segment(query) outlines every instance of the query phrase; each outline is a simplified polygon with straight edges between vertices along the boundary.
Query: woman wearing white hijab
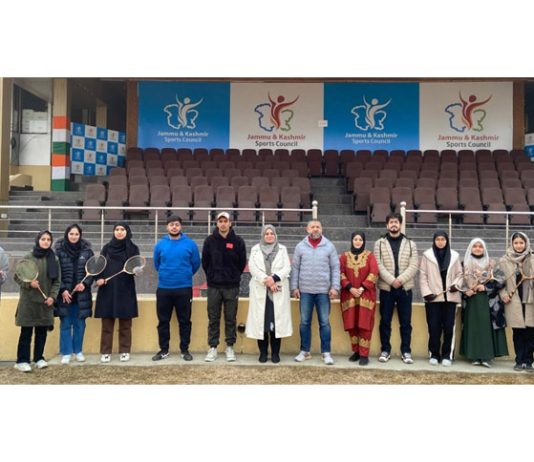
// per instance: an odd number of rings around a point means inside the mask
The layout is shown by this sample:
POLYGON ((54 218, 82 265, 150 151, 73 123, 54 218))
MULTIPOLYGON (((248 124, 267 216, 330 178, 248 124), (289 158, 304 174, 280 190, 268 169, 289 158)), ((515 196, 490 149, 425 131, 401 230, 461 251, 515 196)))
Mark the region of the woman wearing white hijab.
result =
POLYGON ((246 325, 246 337, 257 339, 260 352, 259 361, 263 363, 267 362, 269 338, 271 346, 271 359, 273 363, 280 363, 280 355, 281 338, 292 336, 291 306, 290 301, 289 278, 291 266, 286 247, 278 243, 276 231, 272 225, 265 225, 262 230, 260 243, 256 244, 251 250, 248 266, 251 274, 249 300, 249 307, 246 325))
POLYGON ((498 264, 506 276, 506 285, 500 290, 500 296, 505 305, 504 308, 507 325, 512 328, 514 348, 516 353, 514 370, 519 371, 526 370, 534 373, 533 360, 534 336, 534 301, 532 283, 532 279, 524 279, 533 277, 534 271, 533 257, 529 239, 523 232, 516 232, 511 235, 510 245, 498 264))
POLYGON ((466 251, 464 259, 464 281, 462 289, 465 295, 464 300, 463 327, 460 348, 460 354, 471 360, 474 365, 481 365, 487 367, 491 367, 490 363, 495 357, 508 355, 507 343, 504 329, 505 323, 502 304, 498 296, 498 290, 502 288, 504 283, 504 276, 501 271, 495 268, 495 264, 489 257, 485 242, 479 238, 474 238, 470 243, 466 251))

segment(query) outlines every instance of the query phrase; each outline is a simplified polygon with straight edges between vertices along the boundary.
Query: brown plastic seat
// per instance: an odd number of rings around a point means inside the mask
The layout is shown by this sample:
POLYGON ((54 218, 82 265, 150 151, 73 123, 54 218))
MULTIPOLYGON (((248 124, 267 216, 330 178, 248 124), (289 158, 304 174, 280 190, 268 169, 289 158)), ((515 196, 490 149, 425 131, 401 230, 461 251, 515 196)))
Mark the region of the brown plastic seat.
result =
MULTIPOLYGON (((509 217, 509 223, 512 225, 521 225, 530 226, 531 222, 530 215, 517 215, 511 214, 509 217)), ((511 209, 511 212, 530 212, 530 209, 527 204, 514 204, 511 209)))
POLYGON ((280 171, 276 168, 267 168, 262 171, 262 176, 266 177, 270 179, 278 177, 280 177, 280 171))
MULTIPOLYGON (((486 224, 495 224, 502 225, 506 223, 506 217, 504 213, 492 214, 490 215, 486 214, 486 224)), ((496 212, 505 212, 506 210, 504 204, 496 202, 497 203, 490 203, 487 207, 487 211, 496 212)))
POLYGON ((236 175, 230 179, 230 185, 234 187, 237 191, 240 186, 250 185, 250 178, 243 176, 238 176, 236 175))
POLYGON ((389 152, 386 150, 382 149, 378 149, 373 151, 373 156, 372 154, 373 159, 380 159, 384 161, 384 163, 387 159, 389 155, 389 152))
MULTIPOLYGON (((87 201, 96 201, 100 204, 104 204, 106 200, 106 187, 102 184, 95 183, 97 184, 89 184, 85 185, 84 198, 83 202, 85 206, 87 201)), ((118 182, 125 181, 125 177, 116 177, 118 182)))
POLYGON ((108 199, 107 204, 106 202, 106 207, 122 207, 119 209, 105 210, 105 220, 109 222, 115 222, 124 219, 124 211, 123 207, 125 202, 120 199, 108 199))
POLYGON ((172 207, 191 207, 193 202, 193 196, 191 187, 187 185, 176 185, 171 188, 172 197, 171 195, 172 207))
POLYGON ((192 149, 188 148, 180 148, 178 149, 177 150, 177 157, 179 161, 183 163, 183 161, 189 160, 193 160, 193 153, 192 149))
POLYGON ((144 160, 131 160, 126 162, 126 168, 128 173, 133 169, 145 169, 145 165, 143 161, 144 160))
POLYGON ((310 175, 308 166, 306 162, 298 161, 291 160, 291 169, 297 170, 299 172, 298 175, 302 177, 309 177, 310 175))
MULTIPOLYGON (((278 189, 270 186, 261 186, 258 190, 258 199, 260 208, 278 208, 280 202, 278 189)), ((279 212, 275 211, 264 211, 259 214, 263 213, 265 221, 270 223, 277 222, 279 218, 278 215, 279 212)), ((259 218, 261 219, 261 215, 259 218)))
POLYGON ((222 209, 230 208, 234 208, 236 204, 236 192, 233 186, 219 186, 214 190, 216 191, 215 196, 215 207, 222 209))
POLYGON ((455 190, 458 186, 458 180, 455 178, 441 178, 438 180, 437 187, 440 188, 446 187, 449 188, 455 188, 455 190))
MULTIPOLYGON (((300 188, 293 186, 282 186, 280 194, 280 200, 282 208, 291 208, 296 209, 301 208, 300 195, 300 188)), ((289 211, 282 211, 281 214, 281 222, 301 222, 302 216, 301 212, 289 211)))
POLYGON ((481 189, 486 188, 500 188, 500 183, 498 179, 496 178, 486 177, 482 177, 479 182, 480 186, 481 189))
POLYGON ((297 161, 300 162, 306 162, 306 151, 303 149, 294 149, 292 150, 291 151, 290 158, 291 162, 297 161))
POLYGON ((231 181, 234 177, 238 176, 242 176, 243 171, 239 168, 227 168, 229 169, 223 170, 224 177, 225 176, 231 179, 229 180, 231 181))
POLYGON ((435 190, 437 186, 437 180, 434 178, 420 178, 416 180, 415 185, 416 189, 418 187, 432 188, 431 189, 435 190))
POLYGON ((184 176, 185 178, 185 173, 183 169, 182 168, 178 168, 174 167, 173 168, 169 168, 167 171, 167 177, 170 178, 177 176, 184 176))
POLYGON ((248 169, 255 168, 254 163, 251 161, 240 160, 235 162, 235 166, 243 171, 246 169, 248 169))
MULTIPOLYGON (((166 207, 170 206, 171 200, 171 196, 170 189, 168 185, 150 185, 150 196, 149 207, 157 207, 159 206, 166 207)), ((158 211, 158 219, 162 220, 166 215, 166 211, 162 209, 158 211)), ((156 214, 154 210, 149 210, 149 218, 153 220, 156 214)))
MULTIPOLYGON (((475 214, 463 214, 463 224, 469 224, 480 225, 484 224, 484 217, 483 213, 479 213, 475 214)), ((467 202, 463 208, 467 211, 482 211, 482 206, 479 200, 479 203, 475 202, 467 202)))
POLYGON ((272 160, 274 156, 274 153, 272 149, 268 148, 263 148, 258 150, 258 157, 262 160, 272 160))
POLYGON ((290 162, 290 153, 288 149, 276 149, 274 152, 274 157, 277 162, 284 161, 290 162))
POLYGON ((111 185, 115 184, 116 185, 123 185, 127 186, 128 184, 128 179, 126 176, 118 175, 116 176, 110 176, 108 179, 108 186, 111 185))
POLYGON ((199 167, 191 167, 185 169, 185 176, 189 178, 201 176, 204 176, 204 174, 203 170, 199 167))
POLYGON ((170 186, 171 190, 176 186, 188 186, 189 184, 189 180, 187 177, 183 176, 174 176, 170 178, 170 186))
MULTIPOLYGON (((291 185, 291 179, 290 177, 282 176, 277 176, 279 177, 274 177, 270 178, 270 182, 271 186, 279 188, 280 190, 284 187, 292 186, 291 185)), ((300 188, 299 190, 299 203, 300 201, 300 188)))
POLYGON ((425 178, 429 178, 437 180, 439 175, 439 173, 437 169, 422 169, 419 174, 419 177, 420 179, 425 178))
POLYGON ((384 169, 380 171, 379 176, 381 178, 390 178, 394 180, 396 180, 398 176, 398 172, 395 170, 388 169, 384 169))
POLYGON ((526 195, 526 191, 522 187, 518 188, 503 188, 504 198, 504 202, 506 206, 511 208, 516 205, 527 205, 526 195))
POLYGON ((168 186, 169 182, 167 177, 162 175, 158 176, 154 175, 156 176, 149 177, 149 184, 151 187, 157 185, 161 185, 168 186))
MULTIPOLYGON (((421 224, 437 224, 437 213, 423 213, 419 212, 417 215, 417 222, 421 224)), ((436 204, 431 202, 427 203, 422 202, 419 207, 420 210, 435 210, 435 206, 436 204)))
POLYGON ((191 168, 198 168, 200 167, 200 163, 198 161, 194 160, 185 160, 181 162, 181 164, 182 168, 186 171, 191 168))
MULTIPOLYGON (((134 184, 130 184, 129 192, 128 197, 128 207, 147 207, 149 200, 149 190, 148 185, 134 184)), ((133 211, 132 210, 128 211, 129 214, 134 213, 138 214, 139 213, 146 214, 145 210, 140 209, 133 211)))
POLYGON ((408 150, 406 153, 406 159, 409 160, 413 158, 420 158, 422 161, 423 155, 423 154, 421 150, 408 150))
POLYGON ((234 148, 230 148, 226 150, 226 156, 227 160, 233 161, 235 162, 241 159, 241 153, 239 149, 234 148))
POLYGON ((382 203, 385 204, 391 204, 391 190, 388 188, 376 187, 372 187, 369 193, 369 199, 370 207, 372 208, 374 204, 382 203))
POLYGON ((354 194, 354 212, 367 212, 368 208, 370 204, 370 192, 373 186, 373 179, 368 177, 354 178, 353 188, 354 194))
POLYGON ((211 159, 207 159, 209 160, 202 161, 199 166, 203 171, 204 172, 211 168, 218 168, 218 162, 211 159))
POLYGON ((161 150, 161 154, 160 156, 162 163, 164 163, 170 161, 175 161, 177 160, 177 156, 176 149, 172 148, 164 148, 161 150))
POLYGON ((458 202, 461 207, 465 208, 467 204, 471 203, 472 204, 479 204, 480 209, 482 209, 482 205, 479 188, 477 187, 471 187, 460 185, 459 188, 459 198, 458 202))
MULTIPOLYGON (((211 185, 198 185, 193 188, 193 198, 195 207, 213 207, 214 203, 214 191, 211 185)), ((198 212, 200 213, 195 213, 194 218, 197 222, 199 218, 201 222, 202 221, 207 220, 207 216, 208 216, 206 212, 198 212)))
POLYGON ((166 176, 165 173, 164 169, 160 167, 158 168, 154 167, 147 169, 147 177, 149 178, 153 176, 166 176))
POLYGON ((502 190, 500 188, 488 187, 482 187, 481 190, 482 194, 481 194, 483 206, 487 207, 491 204, 495 204, 499 203, 504 205, 504 199, 502 194, 502 190))
POLYGON ((261 176, 261 170, 260 170, 256 168, 246 168, 248 169, 243 169, 243 176, 246 176, 250 178, 254 177, 261 176))
POLYGON ((523 184, 522 184, 521 180, 520 180, 516 178, 504 178, 506 179, 502 179, 501 184, 503 190, 511 188, 523 188, 523 184))
POLYGON ((220 161, 218 164, 218 168, 224 171, 231 168, 235 168, 237 167, 236 162, 227 160, 223 160, 225 161, 220 161))
POLYGON ((269 160, 258 160, 255 165, 255 168, 260 170, 262 171, 266 169, 270 169, 273 167, 273 163, 272 160, 268 159, 269 160))
POLYGON ((132 160, 138 160, 142 161, 143 159, 143 150, 139 147, 129 147, 127 150, 126 155, 126 159, 127 163, 132 160))
POLYGON ((438 187, 436 191, 436 204, 439 209, 446 210, 458 210, 458 192, 456 188, 448 187, 438 187))
MULTIPOLYGON (((241 208, 256 208, 258 200, 257 197, 258 192, 256 186, 242 186, 238 188, 237 197, 237 206, 241 208)), ((236 220, 239 222, 256 222, 256 210, 240 210, 237 212, 237 216, 236 220)))
POLYGON ((346 168, 347 164, 351 162, 355 158, 355 154, 354 150, 346 149, 339 151, 339 156, 340 172, 341 176, 346 174, 346 168))
POLYGON ((518 173, 515 169, 513 170, 502 170, 499 175, 501 179, 501 180, 506 179, 519 179, 519 171, 518 173))
POLYGON ((163 167, 166 172, 173 168, 181 168, 181 163, 176 160, 169 160, 163 162, 163 167))
POLYGON ((394 186, 395 182, 395 179, 386 177, 387 178, 375 178, 373 182, 373 186, 376 187, 382 187, 387 188, 391 190, 394 186))
POLYGON ((458 183, 459 186, 472 187, 479 188, 479 182, 477 178, 469 177, 471 178, 464 178, 463 180, 461 177, 458 183))
POLYGON ((432 209, 436 209, 435 200, 435 188, 421 186, 417 186, 414 190, 414 203, 417 208, 421 208, 420 205, 424 203, 433 205, 432 209))
POLYGON ((395 187, 400 187, 409 188, 413 190, 415 186, 415 181, 413 178, 405 177, 398 177, 395 183, 395 187))
POLYGON ((230 178, 223 176, 214 176, 209 179, 209 183, 213 188, 215 192, 219 186, 229 186, 230 182, 230 178))
POLYGON ((364 164, 359 161, 353 161, 348 164, 347 163, 345 177, 346 175, 346 182, 347 190, 350 194, 353 190, 354 179, 360 177, 362 172, 364 169, 364 164))
POLYGON ((312 196, 310 180, 308 178, 300 177, 293 177, 291 180, 291 185, 300 188, 300 200, 302 207, 307 208, 311 208, 311 196, 312 196))
POLYGON ((258 160, 258 156, 256 150, 254 149, 243 149, 241 156, 242 160, 248 161, 252 161, 254 163, 258 160))
POLYGON ((355 154, 356 159, 363 161, 365 163, 367 163, 372 157, 372 153, 370 150, 364 149, 360 149, 362 150, 357 150, 355 154))
POLYGON ((110 177, 117 176, 126 176, 127 174, 127 172, 125 168, 121 167, 115 167, 111 169, 109 175, 110 177))
MULTIPOLYGON (((101 210, 95 209, 82 209, 82 221, 101 221, 101 210)), ((96 199, 88 199, 84 201, 83 205, 89 207, 89 206, 94 207, 99 206, 104 204, 96 199)))
POLYGON ((208 181, 207 177, 203 176, 194 176, 190 178, 189 179, 189 183, 193 190, 193 192, 196 186, 204 185, 208 185, 208 181))
POLYGON ((474 161, 475 161, 475 154, 473 150, 465 149, 458 151, 458 156, 457 156, 460 162, 465 160, 474 161))
POLYGON ((158 158, 145 160, 145 168, 148 170, 152 168, 163 168, 163 165, 159 157, 158 158))
POLYGON ((146 185, 148 188, 148 178, 144 176, 132 176, 134 177, 129 177, 129 184, 130 186, 135 185, 146 185))
POLYGON ((275 159, 273 163, 273 169, 277 169, 280 173, 278 174, 281 176, 283 171, 285 171, 291 168, 291 164, 290 161, 280 161, 275 159))
POLYGON ((456 162, 457 160, 457 153, 455 150, 445 149, 446 150, 442 150, 440 154, 441 162, 448 161, 456 162))
POLYGON ((208 149, 204 148, 195 148, 193 151, 193 158, 198 161, 201 162, 201 161, 209 159, 209 153, 208 149))
POLYGON ((376 203, 372 205, 372 208, 369 217, 372 224, 381 224, 385 223, 386 218, 391 212, 391 207, 389 203, 376 203))
POLYGON ((219 168, 214 168, 212 167, 205 170, 204 171, 204 177, 205 175, 208 179, 208 183, 212 177, 217 176, 223 176, 223 170, 222 170, 219 168))
POLYGON ((209 150, 209 158, 217 162, 220 162, 228 159, 223 148, 213 148, 209 150))
POLYGON ((250 183, 253 187, 255 185, 258 190, 258 192, 260 188, 264 186, 269 186, 270 188, 270 179, 266 177, 260 176, 254 176, 253 178, 252 176, 250 183))
POLYGON ((401 170, 399 173, 398 178, 404 178, 413 180, 415 183, 417 178, 418 178, 419 170, 401 170))
POLYGON ((391 201, 395 208, 396 211, 402 202, 406 202, 407 208, 414 209, 413 196, 413 189, 405 187, 394 187, 391 191, 391 201))
POLYGON ((423 152, 422 156, 424 161, 433 160, 439 162, 440 158, 439 151, 434 149, 428 149, 423 152))
POLYGON ((324 175, 328 177, 334 177, 338 176, 339 172, 339 154, 337 150, 328 149, 330 150, 324 150, 323 157, 324 171, 324 175))
POLYGON ((322 163, 322 151, 319 149, 309 149, 307 152, 307 156, 306 160, 310 176, 322 176, 323 172, 322 163))
POLYGON ((475 150, 475 157, 477 161, 483 159, 488 160, 492 160, 492 152, 489 150, 485 149, 475 150))

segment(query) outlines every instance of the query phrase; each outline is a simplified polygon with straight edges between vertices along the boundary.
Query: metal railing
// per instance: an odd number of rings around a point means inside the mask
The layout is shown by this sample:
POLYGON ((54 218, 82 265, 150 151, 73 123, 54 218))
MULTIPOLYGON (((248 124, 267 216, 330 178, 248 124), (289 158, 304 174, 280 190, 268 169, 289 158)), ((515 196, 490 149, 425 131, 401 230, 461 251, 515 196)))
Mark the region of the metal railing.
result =
POLYGON ((442 215, 448 215, 448 232, 450 241, 452 242, 452 234, 453 216, 466 215, 496 215, 505 216, 505 242, 508 242, 509 238, 510 218, 511 215, 521 215, 534 216, 534 212, 508 211, 492 211, 482 210, 478 211, 466 210, 450 210, 416 209, 406 209, 406 202, 402 201, 400 204, 400 212, 403 219, 401 230, 404 234, 406 231, 406 214, 409 213, 426 214, 424 213, 442 215))
MULTIPOLYGON (((77 206, 31 205, 1 205, 0 210, 2 213, 1 221, 10 221, 5 211, 14 210, 47 210, 48 214, 47 219, 48 229, 52 231, 54 221, 52 211, 73 211, 96 210, 100 210, 100 245, 104 246, 104 231, 106 220, 106 211, 118 210, 140 214, 146 212, 154 211, 154 242, 158 241, 158 230, 160 215, 164 217, 167 212, 179 212, 183 211, 190 215, 191 211, 195 214, 205 212, 207 216, 207 234, 211 233, 212 220, 211 218, 212 212, 218 212, 223 211, 232 212, 236 212, 252 211, 261 214, 261 224, 265 226, 265 212, 274 212, 281 213, 288 212, 311 213, 313 219, 317 219, 318 215, 318 202, 314 200, 311 208, 264 208, 224 207, 170 207, 110 206, 77 206)), ((2 231, 9 232, 13 232, 8 228, 2 231)), ((153 219, 147 219, 145 223, 151 222, 153 219)), ((94 220, 84 220, 82 217, 81 221, 96 221, 94 220)), ((202 223, 206 222, 203 220, 198 220, 202 223)))

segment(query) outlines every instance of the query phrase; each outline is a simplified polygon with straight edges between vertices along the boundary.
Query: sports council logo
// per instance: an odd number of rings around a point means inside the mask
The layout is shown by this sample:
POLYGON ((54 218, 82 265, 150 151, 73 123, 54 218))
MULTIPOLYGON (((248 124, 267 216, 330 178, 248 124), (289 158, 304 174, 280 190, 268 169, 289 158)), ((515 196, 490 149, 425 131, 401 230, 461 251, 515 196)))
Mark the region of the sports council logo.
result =
POLYGON ((164 107, 164 110, 167 115, 167 122, 170 127, 177 129, 187 128, 192 129, 196 129, 196 120, 199 116, 199 112, 195 108, 201 104, 203 100, 203 98, 193 103, 189 97, 185 97, 182 102, 176 95, 176 104, 170 104, 164 107))
POLYGON ((376 98, 372 98, 370 103, 367 101, 365 96, 363 96, 363 104, 356 106, 351 109, 351 112, 355 117, 354 123, 355 127, 363 131, 373 130, 384 131, 384 122, 387 116, 387 112, 382 109, 386 108, 391 102, 391 97, 387 102, 382 103, 376 98))
POLYGON ((479 132, 484 128, 482 123, 486 117, 486 111, 480 108, 492 99, 492 94, 486 99, 479 102, 477 96, 473 94, 469 96, 468 100, 465 100, 459 92, 460 102, 453 103, 447 106, 445 110, 449 117, 449 124, 452 129, 461 133, 471 130, 479 132))
POLYGON ((291 121, 294 116, 293 110, 289 109, 299 98, 299 95, 293 101, 286 101, 285 96, 279 95, 276 99, 276 101, 271 98, 270 94, 268 94, 268 102, 261 103, 254 108, 254 111, 259 115, 258 120, 259 127, 268 132, 272 132, 275 130, 287 131, 291 130, 291 121))

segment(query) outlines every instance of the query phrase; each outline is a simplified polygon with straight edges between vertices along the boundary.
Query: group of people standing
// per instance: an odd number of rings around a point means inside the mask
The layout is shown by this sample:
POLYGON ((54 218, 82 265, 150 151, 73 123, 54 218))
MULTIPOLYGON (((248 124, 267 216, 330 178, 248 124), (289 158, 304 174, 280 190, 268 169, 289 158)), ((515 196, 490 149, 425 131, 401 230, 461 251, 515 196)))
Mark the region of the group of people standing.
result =
MULTIPOLYGON (((460 353, 475 364, 490 367, 493 358, 508 354, 504 326, 512 327, 516 359, 514 369, 533 371, 534 334, 533 257, 528 237, 524 233, 514 232, 505 255, 497 262, 489 258, 486 243, 478 237, 472 240, 461 263, 459 254, 451 249, 448 234, 440 230, 434 234, 431 248, 426 250, 419 261, 416 243, 401 232, 402 216, 392 213, 386 220, 387 233, 376 241, 372 252, 366 248, 366 235, 359 230, 351 234, 350 249, 339 257, 334 246, 323 234, 321 222, 314 219, 307 224, 307 235, 296 247, 291 261, 286 247, 280 243, 274 225, 262 227, 260 242, 252 247, 247 263, 251 276, 248 315, 244 334, 258 341, 259 363, 280 362, 281 339, 293 335, 290 296, 299 299, 300 323, 300 351, 294 359, 299 363, 311 358, 311 326, 314 308, 317 312, 322 360, 332 366, 330 313, 332 300, 339 298, 344 329, 349 334, 352 350, 349 360, 367 366, 379 288, 381 363, 391 359, 391 322, 396 307, 400 326, 400 353, 403 363, 412 364, 411 343, 412 290, 418 273, 421 293, 424 299, 429 338, 428 347, 431 365, 451 366, 454 355, 454 338, 457 305, 463 304, 460 353)), ((83 345, 86 318, 92 316, 92 282, 98 287, 94 315, 102 319, 100 350, 103 364, 111 361, 115 323, 118 319, 120 361, 129 361, 132 341, 132 319, 138 316, 135 274, 121 271, 128 259, 139 254, 139 249, 132 241, 132 232, 126 222, 114 225, 112 238, 100 251, 108 263, 98 276, 87 276, 85 264, 94 255, 90 243, 83 238, 80 226, 71 224, 53 248, 53 236, 48 230, 37 234, 33 251, 24 257, 35 262, 39 276, 30 282, 24 281, 15 274, 14 279, 21 288, 15 322, 21 327, 15 368, 24 372, 30 371, 30 344, 35 335, 33 358, 37 369, 48 366, 43 354, 48 330, 53 329, 54 315, 60 317, 60 349, 62 365, 73 359, 84 362, 83 345)), ((213 233, 205 239, 201 256, 195 243, 183 231, 181 218, 172 214, 167 220, 167 234, 155 245, 153 259, 158 278, 156 297, 159 349, 152 359, 156 361, 168 358, 170 349, 170 321, 174 310, 178 315, 181 358, 190 362, 191 319, 193 277, 202 265, 207 278, 208 346, 205 362, 217 360, 221 317, 224 316, 225 355, 227 361, 235 361, 236 323, 241 276, 247 265, 246 243, 235 232, 228 212, 219 212, 213 233)), ((0 284, 5 278, 5 271, 0 271, 0 284)))

